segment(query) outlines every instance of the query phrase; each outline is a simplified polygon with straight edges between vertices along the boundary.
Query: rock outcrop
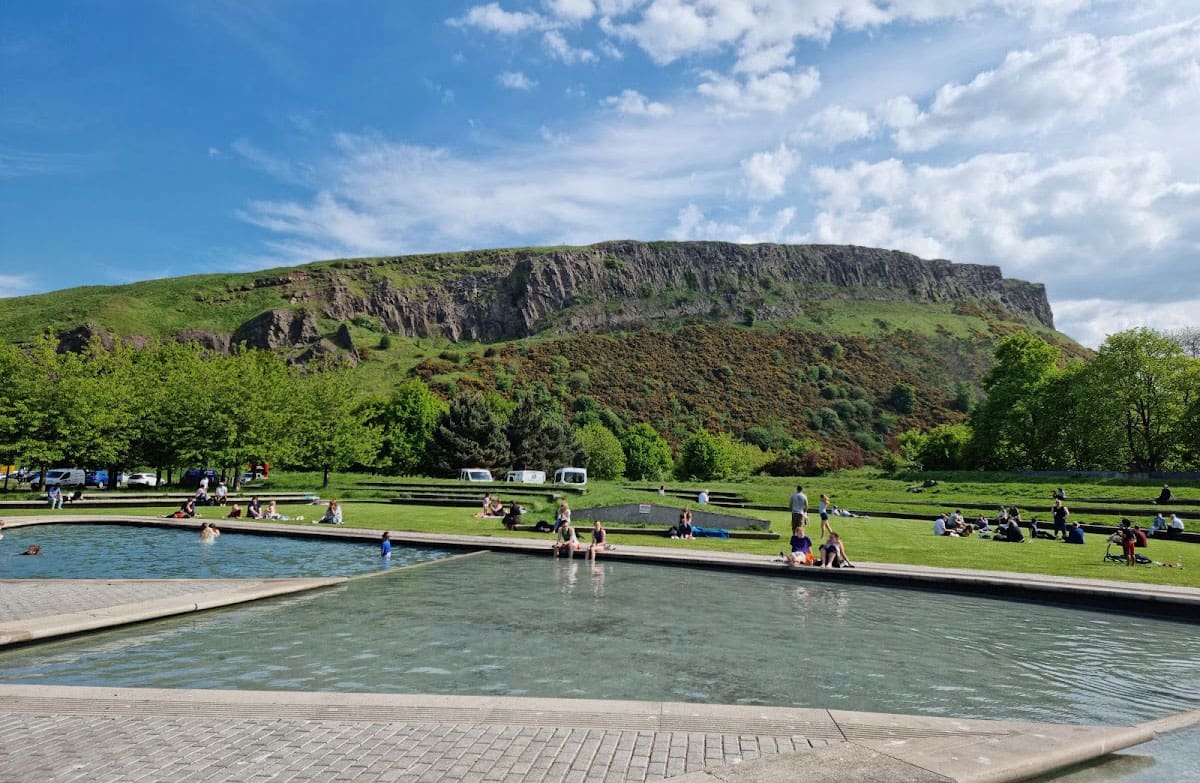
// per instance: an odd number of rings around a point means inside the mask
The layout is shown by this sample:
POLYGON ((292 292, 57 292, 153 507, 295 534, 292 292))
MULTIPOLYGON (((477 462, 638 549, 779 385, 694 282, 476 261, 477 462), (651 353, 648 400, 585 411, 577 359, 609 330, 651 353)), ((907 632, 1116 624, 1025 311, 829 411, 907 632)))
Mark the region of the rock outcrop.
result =
POLYGON ((841 299, 935 302, 979 301, 1011 317, 1053 327, 1053 317, 1042 285, 1004 278, 998 267, 921 259, 908 253, 853 246, 789 245, 741 245, 713 242, 647 243, 620 240, 579 248, 480 252, 484 262, 464 274, 461 255, 458 268, 438 280, 401 287, 379 271, 391 265, 410 269, 412 257, 348 263, 327 281, 312 305, 323 302, 322 316, 341 321, 365 314, 379 319, 386 331, 411 336, 432 336, 489 341, 522 338, 544 331, 588 331, 690 316, 740 317, 746 309, 753 309, 760 320, 791 318, 814 302, 841 299))
POLYGON ((242 325, 232 336, 231 344, 242 344, 250 348, 271 349, 309 344, 321 337, 314 315, 307 310, 295 311, 284 309, 275 309, 261 314, 242 325))

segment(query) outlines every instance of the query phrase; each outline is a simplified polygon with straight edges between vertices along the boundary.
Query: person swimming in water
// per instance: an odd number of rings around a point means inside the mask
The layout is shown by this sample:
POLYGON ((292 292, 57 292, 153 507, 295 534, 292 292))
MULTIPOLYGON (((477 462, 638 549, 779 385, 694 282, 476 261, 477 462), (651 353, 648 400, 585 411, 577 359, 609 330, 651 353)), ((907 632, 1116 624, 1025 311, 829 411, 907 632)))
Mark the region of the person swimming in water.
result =
POLYGON ((41 553, 41 546, 37 544, 33 544, 28 547, 26 551, 20 553, 20 555, 27 556, 39 556, 41 553))

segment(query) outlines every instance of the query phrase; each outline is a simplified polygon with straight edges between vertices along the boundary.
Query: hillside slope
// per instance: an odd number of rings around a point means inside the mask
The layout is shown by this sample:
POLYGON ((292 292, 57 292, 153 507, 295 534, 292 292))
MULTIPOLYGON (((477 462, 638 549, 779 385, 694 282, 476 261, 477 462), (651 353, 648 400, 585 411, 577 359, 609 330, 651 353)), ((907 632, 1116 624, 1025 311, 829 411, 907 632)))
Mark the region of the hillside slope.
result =
POLYGON ((994 340, 1019 328, 1034 330, 1073 353, 1083 350, 1053 330, 1052 314, 1042 285, 1004 278, 997 267, 925 260, 901 252, 850 246, 801 246, 615 241, 583 247, 531 248, 324 262, 255 273, 195 276, 118 286, 79 288, 7 300, 0 307, 0 337, 22 343, 48 328, 60 335, 63 350, 74 349, 95 333, 106 339, 186 339, 223 352, 238 344, 275 350, 299 361, 330 354, 357 364, 363 389, 383 394, 407 377, 418 375, 444 396, 469 388, 507 393, 522 383, 540 381, 569 409, 600 405, 628 421, 650 421, 677 441, 697 425, 738 434, 764 426, 819 438, 844 457, 877 453, 902 429, 956 420, 989 364, 994 340), (913 413, 889 411, 885 401, 894 384, 912 385, 920 403, 913 413))

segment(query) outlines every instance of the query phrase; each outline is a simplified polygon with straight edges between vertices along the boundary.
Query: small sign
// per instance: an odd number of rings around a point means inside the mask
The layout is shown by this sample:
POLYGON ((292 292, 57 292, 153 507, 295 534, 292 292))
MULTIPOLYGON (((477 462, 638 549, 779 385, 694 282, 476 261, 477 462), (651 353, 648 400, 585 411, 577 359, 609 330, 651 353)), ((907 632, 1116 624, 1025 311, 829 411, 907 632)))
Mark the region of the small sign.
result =
POLYGON ((652 510, 652 504, 639 504, 639 514, 650 514, 652 510))

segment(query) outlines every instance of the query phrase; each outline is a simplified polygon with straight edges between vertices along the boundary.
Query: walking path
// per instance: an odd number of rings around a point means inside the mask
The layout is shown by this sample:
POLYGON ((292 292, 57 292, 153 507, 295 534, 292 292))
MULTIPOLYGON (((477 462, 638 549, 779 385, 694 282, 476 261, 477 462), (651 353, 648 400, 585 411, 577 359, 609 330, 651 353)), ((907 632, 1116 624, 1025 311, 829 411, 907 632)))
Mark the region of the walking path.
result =
MULTIPOLYGON (((1200 710, 1133 727, 1082 726, 967 720, 820 710, 664 703, 406 695, 176 690, 0 685, 0 781, 325 781, 679 781, 683 783, 797 781, 1009 781, 1059 769, 1152 739, 1156 733, 1200 723, 1200 710)), ((1 583, 0 645, 115 625, 346 582, 341 578, 265 580, 9 580, 1 583)), ((601 557, 770 572, 783 577, 883 581, 960 589, 1053 591, 1096 602, 1130 590, 1129 585, 990 572, 862 564, 854 570, 789 569, 762 556, 625 546, 601 557)), ((477 551, 484 549, 549 553, 548 542, 524 539, 396 533, 393 541, 477 551)), ((240 523, 222 524, 227 533, 241 529, 327 537, 376 539, 378 531, 240 523)), ((1183 608, 1200 617, 1200 589, 1137 586, 1154 608, 1183 608)))

